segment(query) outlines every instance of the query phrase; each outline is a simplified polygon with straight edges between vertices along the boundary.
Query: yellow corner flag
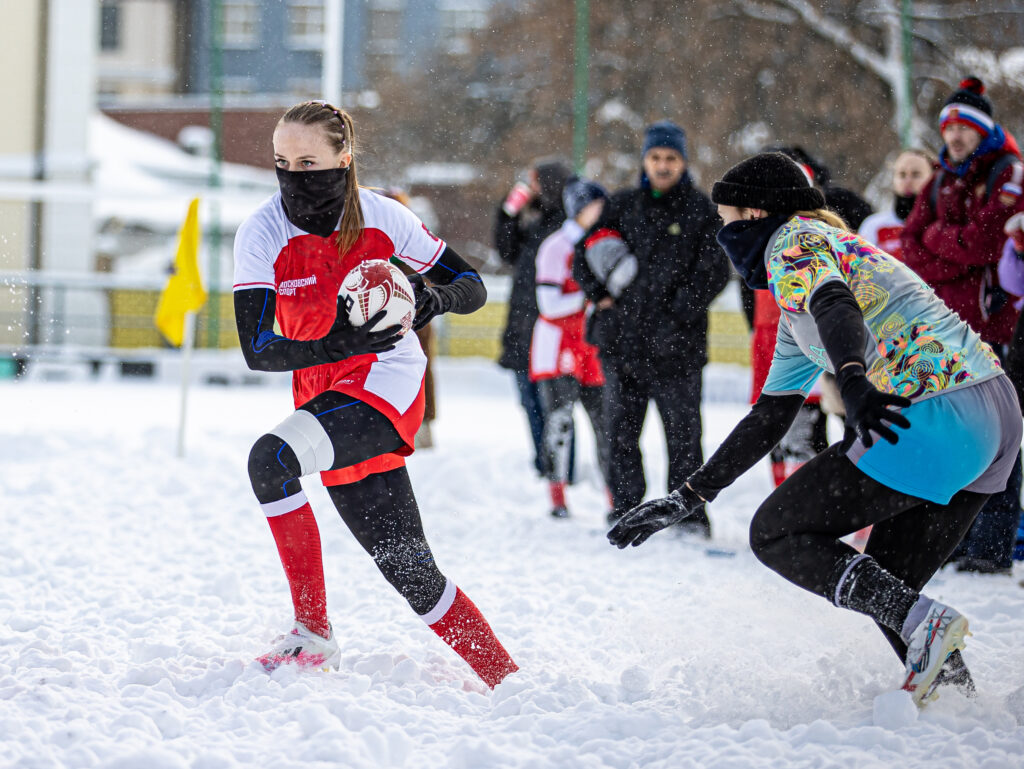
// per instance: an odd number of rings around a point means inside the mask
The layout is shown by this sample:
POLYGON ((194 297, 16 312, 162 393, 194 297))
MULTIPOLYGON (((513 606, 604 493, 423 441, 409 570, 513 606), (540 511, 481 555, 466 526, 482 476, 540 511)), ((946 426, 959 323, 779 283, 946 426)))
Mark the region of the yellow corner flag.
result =
POLYGON ((197 262, 200 238, 198 215, 199 198, 192 200, 180 232, 173 273, 160 297, 154 318, 156 327, 173 346, 181 347, 183 343, 186 313, 198 310, 206 302, 207 294, 202 285, 197 262))

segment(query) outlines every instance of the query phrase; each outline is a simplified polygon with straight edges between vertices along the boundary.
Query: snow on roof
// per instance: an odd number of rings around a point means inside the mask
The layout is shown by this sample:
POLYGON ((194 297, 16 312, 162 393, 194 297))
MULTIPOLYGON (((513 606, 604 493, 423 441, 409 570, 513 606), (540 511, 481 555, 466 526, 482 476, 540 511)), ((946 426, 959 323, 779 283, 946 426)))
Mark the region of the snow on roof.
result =
POLYGON ((94 208, 95 215, 102 221, 115 219, 126 224, 142 226, 155 231, 172 231, 181 225, 183 204, 197 195, 202 200, 201 219, 209 223, 213 214, 211 197, 217 197, 217 212, 221 227, 232 231, 264 200, 278 189, 276 176, 273 172, 239 164, 221 163, 219 189, 212 186, 214 167, 212 159, 188 154, 172 141, 128 127, 99 112, 90 118, 89 155, 93 170, 93 182, 98 192, 94 208))

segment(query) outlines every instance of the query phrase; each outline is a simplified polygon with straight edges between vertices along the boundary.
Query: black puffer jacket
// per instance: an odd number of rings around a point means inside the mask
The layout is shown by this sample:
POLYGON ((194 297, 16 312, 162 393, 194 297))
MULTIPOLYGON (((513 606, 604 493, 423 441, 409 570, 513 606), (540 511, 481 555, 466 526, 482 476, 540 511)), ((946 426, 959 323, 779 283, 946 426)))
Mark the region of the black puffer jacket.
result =
POLYGON ((562 202, 562 190, 572 170, 559 160, 535 165, 535 171, 542 192, 515 217, 509 217, 500 205, 497 210, 494 231, 495 247, 501 260, 513 267, 513 284, 509 300, 507 321, 502 340, 502 353, 498 362, 502 367, 524 373, 528 371, 530 345, 537 314, 535 278, 537 251, 545 238, 559 228, 565 219, 562 202))
MULTIPOLYGON (((610 365, 631 368, 640 373, 674 367, 684 371, 702 367, 707 361, 708 306, 727 284, 729 274, 728 259, 714 239, 722 223, 710 199, 693 186, 687 173, 676 187, 660 196, 645 187, 617 192, 610 198, 595 229, 615 229, 638 261, 638 274, 611 309, 596 313, 591 322, 591 341, 599 346, 602 359, 610 365)), ((609 295, 591 271, 584 257, 586 238, 579 245, 573 263, 574 276, 593 303, 609 295)))

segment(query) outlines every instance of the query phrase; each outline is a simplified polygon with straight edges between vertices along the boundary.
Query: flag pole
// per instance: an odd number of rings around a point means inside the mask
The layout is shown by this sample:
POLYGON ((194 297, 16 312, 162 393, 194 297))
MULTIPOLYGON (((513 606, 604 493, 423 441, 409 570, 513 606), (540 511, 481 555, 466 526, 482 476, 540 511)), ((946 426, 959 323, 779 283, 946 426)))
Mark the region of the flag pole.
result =
POLYGON ((189 311, 184 314, 184 335, 182 347, 182 371, 178 433, 177 440, 177 458, 185 458, 185 432, 188 388, 189 384, 191 355, 194 344, 195 312, 189 311))

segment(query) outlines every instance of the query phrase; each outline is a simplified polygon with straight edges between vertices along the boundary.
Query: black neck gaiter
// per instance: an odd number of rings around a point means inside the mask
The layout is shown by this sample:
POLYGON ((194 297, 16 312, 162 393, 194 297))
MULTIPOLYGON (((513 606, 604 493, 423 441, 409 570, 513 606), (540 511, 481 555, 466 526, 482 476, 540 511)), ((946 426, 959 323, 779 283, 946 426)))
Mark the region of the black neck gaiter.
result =
POLYGON ((753 289, 768 289, 768 278, 765 263, 765 250, 774 232, 789 219, 789 215, 773 214, 765 218, 749 220, 738 220, 722 227, 717 234, 717 240, 746 284, 753 289))
POLYGON ((896 195, 894 203, 894 211, 898 219, 905 221, 911 212, 913 208, 916 199, 916 195, 904 196, 906 195, 896 195))
POLYGON ((276 169, 281 192, 284 211, 289 221, 303 231, 326 238, 333 233, 339 222, 344 205, 348 167, 296 172, 276 169))

